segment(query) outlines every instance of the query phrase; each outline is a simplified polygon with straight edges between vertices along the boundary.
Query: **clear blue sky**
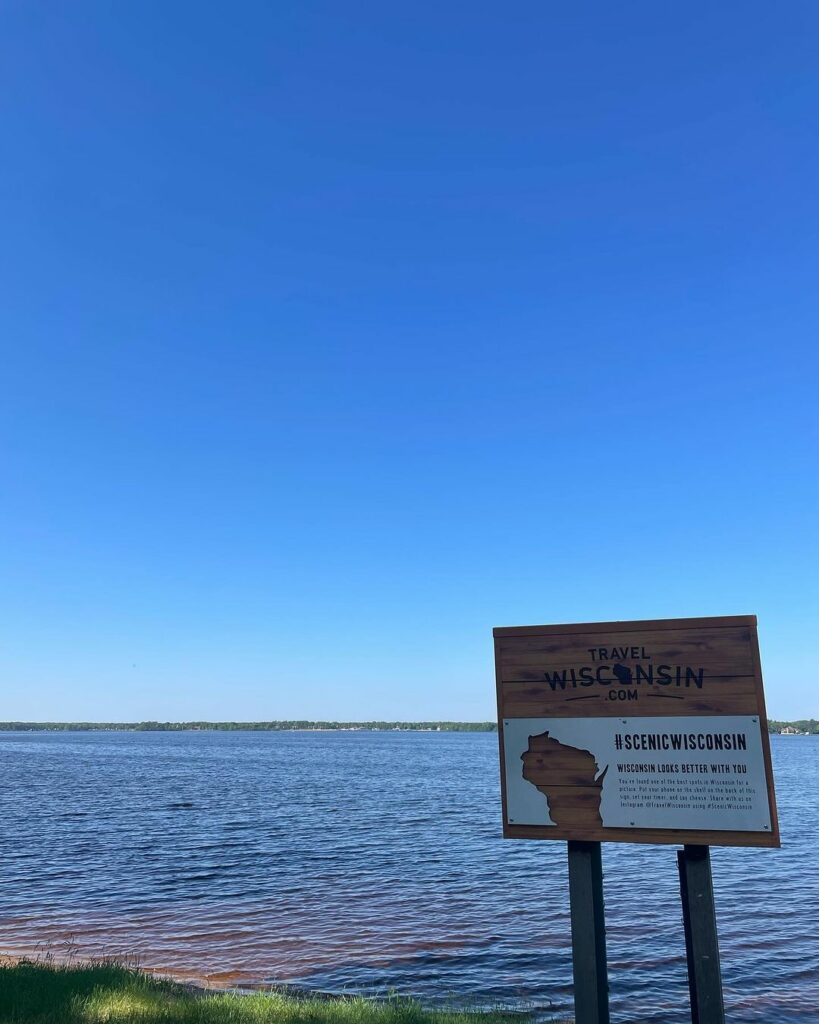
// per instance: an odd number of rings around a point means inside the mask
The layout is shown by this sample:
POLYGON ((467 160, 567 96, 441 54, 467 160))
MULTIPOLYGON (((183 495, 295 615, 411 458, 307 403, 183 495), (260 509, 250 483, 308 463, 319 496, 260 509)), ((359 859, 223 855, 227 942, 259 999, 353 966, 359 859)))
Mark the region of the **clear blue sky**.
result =
POLYGON ((493 718, 492 625, 624 618, 757 613, 770 714, 819 716, 817 494, 819 12, 815 4, 273 3, 4 3, 0 39, 2 286, 1 719, 493 718))

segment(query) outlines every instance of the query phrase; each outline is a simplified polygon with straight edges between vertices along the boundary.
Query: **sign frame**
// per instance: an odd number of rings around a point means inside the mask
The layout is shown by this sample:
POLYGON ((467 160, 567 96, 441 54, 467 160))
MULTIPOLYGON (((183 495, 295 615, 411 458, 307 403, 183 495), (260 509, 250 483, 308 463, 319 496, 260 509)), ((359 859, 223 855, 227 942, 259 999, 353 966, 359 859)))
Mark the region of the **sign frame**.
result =
POLYGON ((504 838, 592 842, 611 842, 776 848, 781 845, 774 788, 759 647, 756 615, 747 615, 502 627, 494 628, 498 727, 504 838), (770 832, 717 829, 536 825, 508 822, 504 720, 519 718, 628 718, 668 717, 670 726, 675 718, 732 716, 755 715, 759 729, 767 800, 770 817, 770 832), (618 668, 628 673, 659 644, 665 652, 699 658, 698 664, 714 666, 718 671, 691 668, 692 678, 667 689, 642 687, 646 699, 674 695, 676 700, 610 700, 622 687, 606 673, 611 690, 588 683, 588 672, 578 688, 577 669, 570 669, 573 681, 567 688, 552 685, 545 667, 570 663, 579 650, 616 651, 637 658, 622 657, 618 668), (711 688, 703 685, 703 672, 707 681, 713 680, 711 688))

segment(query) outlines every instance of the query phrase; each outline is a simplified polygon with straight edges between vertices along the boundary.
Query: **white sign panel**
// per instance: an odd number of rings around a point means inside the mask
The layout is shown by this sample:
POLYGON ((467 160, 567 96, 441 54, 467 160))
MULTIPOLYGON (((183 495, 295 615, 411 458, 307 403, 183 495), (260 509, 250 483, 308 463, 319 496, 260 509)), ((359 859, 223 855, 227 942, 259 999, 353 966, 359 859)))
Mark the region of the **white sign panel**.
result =
POLYGON ((558 826, 562 828, 620 828, 713 830, 771 832, 771 822, 758 717, 721 715, 692 717, 516 718, 503 720, 506 779, 507 820, 510 825, 558 826))

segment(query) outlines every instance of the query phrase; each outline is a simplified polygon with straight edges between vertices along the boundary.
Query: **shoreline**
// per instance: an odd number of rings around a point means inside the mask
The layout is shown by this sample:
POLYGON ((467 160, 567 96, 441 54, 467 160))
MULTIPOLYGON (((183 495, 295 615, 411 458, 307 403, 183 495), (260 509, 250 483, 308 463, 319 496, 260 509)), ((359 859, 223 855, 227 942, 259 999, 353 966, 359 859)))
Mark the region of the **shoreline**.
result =
POLYGON ((79 955, 70 950, 64 952, 49 946, 34 952, 27 950, 11 950, 6 947, 0 951, 0 967, 24 964, 46 967, 52 966, 66 969, 115 965, 127 970, 132 970, 160 981, 166 981, 202 993, 232 992, 237 994, 280 993, 291 998, 331 1000, 345 998, 344 994, 325 992, 285 983, 265 982, 254 982, 244 979, 241 971, 231 970, 208 972, 142 964, 137 957, 131 958, 126 955, 79 955))
POLYGON ((352 995, 329 997, 280 988, 265 991, 243 992, 206 989, 158 977, 142 969, 113 961, 64 963, 36 961, 0 954, 0 1020, 13 1020, 18 1024, 107 1024, 114 1019, 120 1024, 190 1024, 194 1021, 206 1021, 210 1024, 474 1024, 514 1024, 534 1018, 533 1012, 427 1008, 412 998, 391 996, 378 1000, 352 995))
MULTIPOLYGON (((332 992, 284 982, 241 982, 242 972, 233 970, 208 972, 149 966, 127 956, 79 955, 71 951, 64 952, 48 947, 39 952, 0 950, 0 968, 28 965, 45 969, 52 968, 71 970, 114 967, 142 975, 159 983, 169 983, 185 989, 195 995, 221 994, 243 996, 266 995, 278 995, 290 1000, 325 1002, 329 1003, 355 999, 374 1004, 388 1003, 394 996, 367 995, 357 992, 332 992)), ((502 1013, 517 1020, 529 1019, 534 1015, 531 1010, 503 1008, 502 1013)), ((458 1009, 454 1012, 475 1015, 486 1015, 492 1013, 493 1009, 458 1009)), ((419 1005, 425 1005, 418 997, 407 996, 400 999, 418 1000, 419 1005)))

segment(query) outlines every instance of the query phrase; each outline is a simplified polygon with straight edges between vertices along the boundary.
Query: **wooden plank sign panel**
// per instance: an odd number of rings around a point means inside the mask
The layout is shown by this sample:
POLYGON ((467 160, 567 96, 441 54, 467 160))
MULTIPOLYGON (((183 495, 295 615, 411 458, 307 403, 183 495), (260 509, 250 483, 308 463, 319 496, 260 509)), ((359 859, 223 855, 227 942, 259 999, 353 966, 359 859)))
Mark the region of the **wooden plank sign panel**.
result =
POLYGON ((504 837, 519 838, 774 847, 780 845, 755 616, 498 628, 494 629, 504 837))

